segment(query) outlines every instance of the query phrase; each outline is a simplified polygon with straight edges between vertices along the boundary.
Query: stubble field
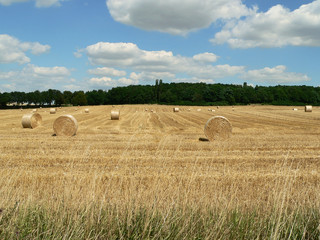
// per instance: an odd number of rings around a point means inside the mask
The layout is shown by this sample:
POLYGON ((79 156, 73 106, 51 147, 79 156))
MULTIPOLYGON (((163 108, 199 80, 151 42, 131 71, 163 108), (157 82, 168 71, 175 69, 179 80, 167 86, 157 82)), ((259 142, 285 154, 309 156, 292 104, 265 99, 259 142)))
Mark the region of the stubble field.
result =
POLYGON ((43 120, 42 125, 34 129, 22 129, 21 116, 31 110, 0 110, 0 226, 9 226, 0 232, 0 236, 37 238, 62 237, 67 239, 144 238, 165 238, 175 231, 173 238, 196 238, 197 234, 209 239, 231 239, 241 229, 247 229, 239 238, 271 238, 300 236, 297 232, 291 233, 294 226, 301 227, 304 238, 310 226, 312 234, 317 234, 318 212, 320 205, 320 108, 314 107, 312 113, 305 113, 303 107, 297 107, 299 111, 292 111, 293 107, 261 106, 208 107, 180 107, 180 112, 174 113, 171 106, 149 105, 100 106, 90 107, 90 114, 84 114, 85 107, 66 107, 58 110, 56 114, 50 114, 48 109, 37 109, 43 120), (233 126, 233 136, 226 141, 200 142, 198 137, 205 137, 203 129, 208 118, 215 115, 227 117, 233 126), (63 114, 71 114, 77 119, 79 126, 77 135, 73 137, 53 136, 52 126, 55 119, 63 114), (29 211, 45 212, 54 223, 45 218, 55 229, 61 229, 59 234, 49 227, 41 232, 38 220, 24 228, 29 211), (120 221, 91 233, 92 226, 101 225, 102 219, 116 219, 120 221), (120 109, 120 121, 109 120, 111 109, 120 109), (229 221, 238 223, 231 230, 229 221), (296 219, 301 215, 305 226, 296 219), (252 219, 242 216, 254 213, 252 219), (286 221, 291 224, 287 230, 286 221), (210 108, 216 112, 208 112, 210 108), (141 218, 142 223, 136 223, 141 218), (262 230, 255 235, 258 229, 262 230))

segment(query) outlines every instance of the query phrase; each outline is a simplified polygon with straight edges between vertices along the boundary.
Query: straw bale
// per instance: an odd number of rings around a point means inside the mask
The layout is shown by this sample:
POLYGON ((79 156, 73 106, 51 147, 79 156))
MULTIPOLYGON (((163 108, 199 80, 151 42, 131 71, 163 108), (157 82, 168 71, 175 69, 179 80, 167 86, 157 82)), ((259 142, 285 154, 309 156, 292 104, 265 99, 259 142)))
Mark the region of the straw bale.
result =
POLYGON ((181 110, 179 108, 175 107, 174 109, 173 107, 173 112, 179 112, 181 110))
POLYGON ((312 106, 310 105, 306 105, 305 108, 305 112, 312 112, 312 106))
POLYGON ((205 125, 204 130, 204 132, 206 136, 210 141, 219 140, 224 140, 231 137, 232 133, 232 126, 228 119, 222 116, 215 116, 211 118, 210 118, 205 125))
POLYGON ((298 109, 296 108, 291 109, 294 111, 298 111, 298 109))
POLYGON ((200 110, 202 109, 197 109, 198 112, 202 111, 200 110))
POLYGON ((56 113, 56 109, 54 108, 50 108, 50 114, 55 114, 56 113))
POLYGON ((41 125, 42 119, 41 115, 37 113, 29 113, 24 115, 23 114, 22 121, 22 127, 25 128, 35 128, 40 125, 41 125))
POLYGON ((76 119, 71 115, 64 115, 59 117, 54 121, 53 128, 55 135, 60 136, 72 136, 76 135, 78 127, 78 124, 76 119))
POLYGON ((89 113, 89 109, 87 107, 84 111, 85 113, 89 113))
POLYGON ((111 113, 111 120, 119 120, 120 116, 120 111, 118 110, 112 110, 111 113))
POLYGON ((33 109, 32 112, 37 112, 37 109, 33 109))

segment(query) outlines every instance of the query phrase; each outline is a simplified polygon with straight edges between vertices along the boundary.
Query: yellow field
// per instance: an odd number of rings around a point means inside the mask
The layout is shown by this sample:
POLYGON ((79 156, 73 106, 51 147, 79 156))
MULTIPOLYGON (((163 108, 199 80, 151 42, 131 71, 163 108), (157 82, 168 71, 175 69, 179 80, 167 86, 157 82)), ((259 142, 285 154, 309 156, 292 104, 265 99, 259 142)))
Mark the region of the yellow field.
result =
POLYGON ((209 112, 207 107, 180 107, 180 112, 174 113, 171 106, 146 105, 114 106, 121 111, 119 122, 110 120, 110 112, 113 106, 103 106, 89 107, 90 113, 84 114, 85 107, 69 107, 58 109, 57 114, 50 114, 48 109, 38 109, 43 119, 43 125, 34 129, 22 129, 21 124, 22 115, 31 110, 0 110, 0 207, 7 207, 19 202, 48 204, 53 207, 62 201, 70 208, 86 205, 94 202, 114 204, 120 207, 125 205, 140 206, 156 206, 160 209, 165 209, 171 206, 198 206, 220 208, 252 208, 267 210, 279 204, 279 209, 290 208, 309 207, 320 207, 320 108, 314 107, 312 113, 305 113, 301 106, 298 111, 292 111, 292 107, 260 106, 251 106, 221 107, 214 112, 209 112), (207 120, 214 115, 226 116, 233 125, 233 135, 231 139, 221 142, 200 142, 198 137, 204 137, 203 129, 207 120), (71 114, 78 120, 79 126, 77 135, 73 137, 63 137, 53 136, 52 126, 55 119, 62 114, 71 114))

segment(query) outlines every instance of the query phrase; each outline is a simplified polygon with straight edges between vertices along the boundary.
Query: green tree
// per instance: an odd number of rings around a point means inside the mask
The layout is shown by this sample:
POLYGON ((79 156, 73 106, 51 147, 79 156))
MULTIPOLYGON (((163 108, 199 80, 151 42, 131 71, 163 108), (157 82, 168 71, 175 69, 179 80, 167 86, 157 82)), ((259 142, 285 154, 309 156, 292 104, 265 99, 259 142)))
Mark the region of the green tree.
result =
POLYGON ((87 101, 85 93, 82 91, 77 91, 73 93, 72 101, 71 101, 73 105, 78 106, 76 105, 84 106, 82 105, 87 105, 87 101))

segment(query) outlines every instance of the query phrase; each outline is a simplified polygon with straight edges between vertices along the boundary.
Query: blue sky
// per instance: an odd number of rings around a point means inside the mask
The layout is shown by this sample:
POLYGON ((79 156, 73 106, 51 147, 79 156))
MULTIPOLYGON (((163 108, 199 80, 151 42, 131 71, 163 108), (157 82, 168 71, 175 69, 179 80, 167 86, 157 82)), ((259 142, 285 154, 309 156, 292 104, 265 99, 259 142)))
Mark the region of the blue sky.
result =
POLYGON ((161 79, 165 82, 197 82, 242 84, 245 80, 248 84, 265 86, 276 85, 304 85, 319 86, 320 76, 319 66, 320 58, 320 0, 312 1, 285 0, 281 1, 269 0, 165 0, 161 1, 137 0, 0 0, 0 92, 11 91, 28 91, 53 89, 74 91, 78 90, 107 89, 134 84, 154 84, 155 79, 161 79))

